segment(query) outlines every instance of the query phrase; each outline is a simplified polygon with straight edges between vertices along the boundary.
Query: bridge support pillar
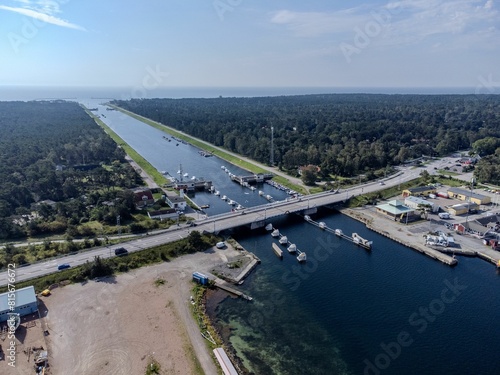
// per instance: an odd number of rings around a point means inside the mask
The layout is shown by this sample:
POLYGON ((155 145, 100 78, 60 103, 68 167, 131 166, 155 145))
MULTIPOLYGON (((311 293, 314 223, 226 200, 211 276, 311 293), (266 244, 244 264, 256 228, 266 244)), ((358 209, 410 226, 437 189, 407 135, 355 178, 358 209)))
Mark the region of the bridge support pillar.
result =
POLYGON ((266 225, 265 220, 260 220, 262 221, 256 221, 251 223, 250 226, 251 230, 252 230, 264 227, 266 225))

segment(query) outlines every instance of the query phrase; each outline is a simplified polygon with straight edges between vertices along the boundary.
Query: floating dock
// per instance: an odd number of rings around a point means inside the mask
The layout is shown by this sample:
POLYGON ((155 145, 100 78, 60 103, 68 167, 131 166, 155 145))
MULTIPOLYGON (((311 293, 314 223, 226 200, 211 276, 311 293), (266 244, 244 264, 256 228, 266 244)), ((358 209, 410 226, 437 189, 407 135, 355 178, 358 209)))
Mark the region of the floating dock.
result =
POLYGON ((350 236, 344 234, 342 230, 329 228, 325 223, 321 222, 319 223, 313 220, 307 215, 305 215, 304 218, 306 221, 316 226, 321 229, 336 235, 341 238, 349 241, 367 250, 371 250, 372 246, 372 241, 369 241, 363 238, 356 233, 354 233, 350 236))
POLYGON ((272 245, 273 250, 276 255, 281 259, 283 258, 283 252, 276 243, 273 242, 272 245))

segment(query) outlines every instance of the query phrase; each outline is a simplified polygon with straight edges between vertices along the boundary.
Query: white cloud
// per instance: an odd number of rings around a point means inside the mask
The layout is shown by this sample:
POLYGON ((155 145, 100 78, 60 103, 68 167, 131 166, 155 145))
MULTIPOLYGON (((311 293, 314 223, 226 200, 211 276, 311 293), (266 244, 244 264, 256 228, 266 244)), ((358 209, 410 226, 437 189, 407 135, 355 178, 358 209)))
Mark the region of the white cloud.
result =
POLYGON ((488 29, 500 21, 499 14, 494 8, 493 0, 402 0, 389 2, 383 6, 362 5, 348 9, 331 12, 296 12, 289 10, 281 10, 272 14, 271 22, 278 25, 284 25, 297 36, 304 37, 312 37, 329 36, 333 38, 345 38, 345 34, 354 35, 356 26, 363 30, 370 23, 377 20, 372 14, 377 13, 384 16, 377 21, 383 23, 384 29, 377 39, 380 44, 392 45, 403 44, 412 44, 434 36, 449 38, 459 34, 474 34, 488 29))
POLYGON ((60 7, 58 2, 51 0, 40 0, 36 1, 26 0, 14 0, 22 6, 14 7, 4 5, 0 5, 0 9, 20 14, 54 25, 83 31, 87 30, 83 27, 67 21, 55 16, 55 14, 61 13, 60 7))

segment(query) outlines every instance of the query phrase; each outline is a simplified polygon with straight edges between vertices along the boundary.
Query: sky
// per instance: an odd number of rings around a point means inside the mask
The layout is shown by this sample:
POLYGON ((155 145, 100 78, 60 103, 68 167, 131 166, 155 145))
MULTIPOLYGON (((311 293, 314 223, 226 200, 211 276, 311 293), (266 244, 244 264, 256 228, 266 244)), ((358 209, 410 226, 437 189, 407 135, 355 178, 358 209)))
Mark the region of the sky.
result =
POLYGON ((161 87, 449 87, 477 87, 484 92, 500 92, 500 0, 403 0, 399 1, 267 0, 0 0, 0 85, 57 86, 142 87, 146 89, 161 87))

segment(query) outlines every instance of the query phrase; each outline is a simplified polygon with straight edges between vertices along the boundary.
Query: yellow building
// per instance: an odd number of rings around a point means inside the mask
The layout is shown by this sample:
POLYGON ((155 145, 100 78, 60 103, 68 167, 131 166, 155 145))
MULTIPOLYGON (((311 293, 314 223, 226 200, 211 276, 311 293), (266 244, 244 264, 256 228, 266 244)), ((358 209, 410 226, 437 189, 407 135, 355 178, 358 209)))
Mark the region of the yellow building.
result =
POLYGON ((430 194, 436 194, 436 188, 433 186, 419 186, 421 187, 416 187, 403 190, 402 195, 404 196, 402 197, 415 196, 427 196, 430 194))
POLYGON ((458 188, 448 188, 448 194, 450 198, 458 199, 464 201, 469 201, 478 205, 483 205, 491 203, 491 197, 484 195, 472 192, 469 190, 458 188))
POLYGON ((476 203, 465 203, 461 204, 458 204, 450 206, 446 208, 449 213, 456 216, 463 215, 469 212, 471 213, 477 211, 479 207, 476 203))

